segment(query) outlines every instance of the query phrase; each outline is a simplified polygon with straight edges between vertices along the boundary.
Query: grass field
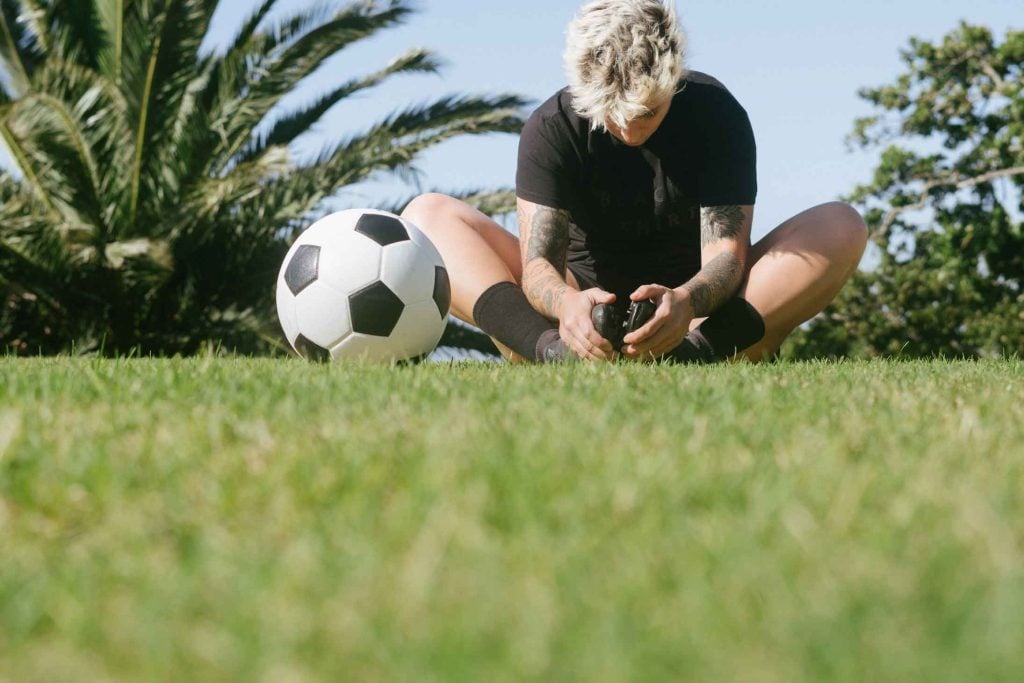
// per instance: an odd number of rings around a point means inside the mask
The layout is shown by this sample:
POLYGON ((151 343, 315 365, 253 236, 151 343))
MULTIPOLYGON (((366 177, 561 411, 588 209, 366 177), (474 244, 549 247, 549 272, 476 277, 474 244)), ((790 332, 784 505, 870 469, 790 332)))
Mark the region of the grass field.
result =
POLYGON ((512 367, 487 364, 398 368, 316 366, 294 361, 204 358, 193 360, 0 360, 0 680, 475 681, 537 680, 864 681, 1020 681, 1024 675, 1024 363, 782 364, 764 367, 663 368, 630 366, 512 367))

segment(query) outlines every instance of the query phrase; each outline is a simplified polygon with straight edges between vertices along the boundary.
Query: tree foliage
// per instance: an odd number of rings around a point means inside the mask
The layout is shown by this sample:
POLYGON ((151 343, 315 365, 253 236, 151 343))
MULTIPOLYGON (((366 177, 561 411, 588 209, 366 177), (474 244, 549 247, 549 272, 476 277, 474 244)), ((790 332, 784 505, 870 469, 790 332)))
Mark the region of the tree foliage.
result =
POLYGON ((863 148, 881 149, 880 162, 870 182, 856 188, 849 199, 864 210, 879 262, 857 275, 828 310, 795 338, 788 353, 799 357, 851 355, 956 356, 978 357, 1017 354, 1024 348, 1024 234, 1021 223, 1024 200, 1024 31, 1009 31, 1000 43, 987 28, 964 23, 935 43, 912 38, 901 56, 905 70, 893 84, 860 91, 879 113, 857 121, 850 141, 863 148))
POLYGON ((437 72, 439 60, 426 50, 412 49, 378 69, 341 82, 314 101, 283 112, 279 106, 283 98, 342 49, 408 20, 411 10, 404 0, 354 2, 334 9, 310 9, 270 22, 277 0, 261 0, 222 51, 202 50, 218 0, 0 0, 0 136, 10 156, 10 168, 0 172, 0 346, 17 353, 104 350, 108 352, 192 353, 209 341, 240 350, 256 350, 277 331, 272 317, 272 286, 290 236, 314 220, 324 201, 343 188, 379 174, 407 171, 422 151, 457 135, 519 131, 523 101, 517 97, 449 95, 399 111, 359 132, 340 137, 312 163, 298 164, 289 155, 289 144, 308 131, 336 104, 399 74, 437 72))

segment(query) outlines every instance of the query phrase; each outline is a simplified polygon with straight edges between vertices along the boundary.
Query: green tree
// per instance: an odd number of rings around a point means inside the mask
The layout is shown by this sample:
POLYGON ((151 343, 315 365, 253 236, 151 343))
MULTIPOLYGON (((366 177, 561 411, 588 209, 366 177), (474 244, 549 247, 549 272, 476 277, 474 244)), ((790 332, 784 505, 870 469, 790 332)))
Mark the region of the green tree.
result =
POLYGON ((409 50, 384 67, 337 84, 313 102, 286 112, 278 106, 283 98, 338 51, 407 20, 411 11, 404 0, 356 2, 333 10, 306 10, 269 25, 276 0, 261 0, 223 51, 201 50, 219 0, 0 0, 0 134, 12 162, 0 175, 0 347, 22 353, 101 349, 109 352, 192 353, 209 341, 252 352, 278 333, 271 303, 273 283, 289 237, 323 212, 323 202, 344 187, 380 174, 407 171, 421 152, 456 135, 519 131, 523 101, 514 96, 447 96, 396 113, 358 133, 350 132, 308 165, 294 162, 288 147, 339 102, 398 74, 438 71, 438 60, 426 50, 409 50))
POLYGON ((861 90, 860 95, 880 112, 857 121, 850 141, 863 148, 883 150, 872 181, 855 189, 850 199, 864 210, 877 249, 878 265, 857 275, 828 310, 795 338, 787 353, 796 357, 900 355, 910 357, 941 355, 973 357, 1007 355, 1024 351, 1024 234, 1020 220, 1024 209, 1024 31, 1009 31, 1000 44, 989 29, 964 23, 935 43, 912 38, 901 56, 906 70, 892 85, 861 90))

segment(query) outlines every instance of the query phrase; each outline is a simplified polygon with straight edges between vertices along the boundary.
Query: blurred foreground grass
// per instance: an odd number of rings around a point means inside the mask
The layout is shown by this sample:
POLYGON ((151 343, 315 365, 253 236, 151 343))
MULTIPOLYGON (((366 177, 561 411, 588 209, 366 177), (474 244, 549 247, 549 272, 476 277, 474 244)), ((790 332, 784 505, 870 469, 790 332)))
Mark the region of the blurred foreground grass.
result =
POLYGON ((203 358, 194 360, 0 360, 0 681, 200 680, 293 681, 316 680, 671 680, 774 681, 1021 680, 1024 674, 1024 366, 1021 362, 828 364, 673 368, 627 366, 517 367, 489 364, 395 368, 317 366, 294 361, 203 358))

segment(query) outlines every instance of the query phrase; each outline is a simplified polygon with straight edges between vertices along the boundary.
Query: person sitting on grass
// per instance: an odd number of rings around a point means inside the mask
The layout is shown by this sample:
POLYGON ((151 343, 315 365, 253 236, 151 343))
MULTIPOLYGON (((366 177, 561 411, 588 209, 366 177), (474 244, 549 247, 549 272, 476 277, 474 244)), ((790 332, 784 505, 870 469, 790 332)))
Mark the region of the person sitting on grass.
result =
POLYGON ((710 75, 684 69, 684 38, 671 5, 659 0, 598 0, 584 6, 569 27, 565 62, 570 84, 539 107, 527 121, 520 140, 516 186, 519 239, 467 204, 437 193, 416 197, 403 214, 429 236, 444 257, 451 280, 453 314, 491 336, 507 358, 539 362, 578 358, 602 362, 617 358, 711 363, 739 356, 756 362, 775 356, 786 337, 830 302, 857 269, 868 238, 864 220, 851 206, 836 201, 811 208, 782 223, 753 246, 750 241, 757 187, 755 141, 747 113, 724 86, 710 75), (608 329, 598 330, 609 309, 649 299, 655 305, 653 315, 614 349, 608 329))

